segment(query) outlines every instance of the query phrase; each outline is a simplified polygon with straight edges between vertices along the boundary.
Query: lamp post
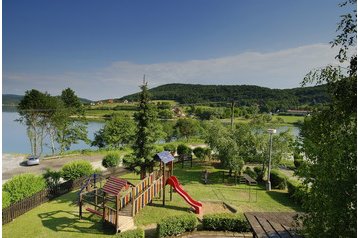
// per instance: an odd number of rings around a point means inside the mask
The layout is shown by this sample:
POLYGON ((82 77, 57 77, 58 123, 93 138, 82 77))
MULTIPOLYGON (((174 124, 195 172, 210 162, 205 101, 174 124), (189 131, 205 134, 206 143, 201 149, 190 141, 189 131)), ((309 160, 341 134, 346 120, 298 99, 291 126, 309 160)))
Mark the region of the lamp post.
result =
POLYGON ((269 153, 269 157, 268 172, 268 176, 267 180, 266 189, 267 191, 271 191, 270 173, 271 171, 271 162, 272 146, 272 135, 276 133, 276 129, 269 129, 267 130, 270 135, 270 140, 269 153))

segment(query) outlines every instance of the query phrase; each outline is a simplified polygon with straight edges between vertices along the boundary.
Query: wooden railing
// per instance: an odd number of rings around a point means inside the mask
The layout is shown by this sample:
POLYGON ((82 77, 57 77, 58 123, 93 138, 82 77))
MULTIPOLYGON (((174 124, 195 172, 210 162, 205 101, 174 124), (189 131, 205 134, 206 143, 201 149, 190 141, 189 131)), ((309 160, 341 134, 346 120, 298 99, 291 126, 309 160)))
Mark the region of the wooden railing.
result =
POLYGON ((150 186, 149 186, 140 193, 137 194, 135 198, 132 202, 132 216, 134 216, 149 203, 152 201, 154 197, 156 197, 160 194, 163 187, 163 176, 160 176, 157 180, 153 181, 150 186))

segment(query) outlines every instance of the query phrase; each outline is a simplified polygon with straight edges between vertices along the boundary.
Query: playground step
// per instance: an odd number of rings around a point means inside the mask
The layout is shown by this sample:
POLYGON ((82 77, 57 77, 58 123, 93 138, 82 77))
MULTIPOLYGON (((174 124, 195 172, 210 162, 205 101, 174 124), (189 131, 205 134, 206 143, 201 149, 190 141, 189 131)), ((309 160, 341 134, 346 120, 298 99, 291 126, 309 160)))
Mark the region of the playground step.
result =
POLYGON ((118 224, 119 222, 118 232, 123 232, 129 230, 135 229, 137 227, 134 224, 134 219, 132 217, 126 216, 118 216, 118 224))
POLYGON ((124 207, 124 208, 119 211, 119 215, 122 216, 132 216, 132 206, 133 205, 129 204, 128 205, 124 207))

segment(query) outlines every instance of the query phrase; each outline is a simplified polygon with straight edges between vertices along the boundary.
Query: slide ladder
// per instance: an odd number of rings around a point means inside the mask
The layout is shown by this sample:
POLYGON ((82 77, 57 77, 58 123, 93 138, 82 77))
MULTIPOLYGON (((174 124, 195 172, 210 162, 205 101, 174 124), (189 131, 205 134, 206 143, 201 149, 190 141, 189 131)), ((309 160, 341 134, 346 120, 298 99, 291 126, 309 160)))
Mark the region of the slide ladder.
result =
POLYGON ((184 200, 194 208, 196 214, 200 214, 201 213, 202 205, 201 203, 195 200, 184 191, 186 190, 184 190, 176 177, 177 176, 172 176, 167 179, 166 184, 168 184, 173 187, 178 194, 184 198, 184 200))

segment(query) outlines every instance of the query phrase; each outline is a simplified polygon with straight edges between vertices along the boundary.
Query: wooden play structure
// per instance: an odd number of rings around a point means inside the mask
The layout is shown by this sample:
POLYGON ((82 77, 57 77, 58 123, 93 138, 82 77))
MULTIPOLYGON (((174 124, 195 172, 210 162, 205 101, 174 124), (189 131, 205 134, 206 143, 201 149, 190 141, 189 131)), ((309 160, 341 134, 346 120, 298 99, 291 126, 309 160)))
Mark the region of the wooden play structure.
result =
POLYGON ((151 173, 136 185, 132 184, 126 180, 114 177, 110 177, 106 180, 101 175, 95 174, 91 175, 83 184, 79 192, 79 216, 82 220, 83 207, 87 211, 102 218, 102 222, 111 225, 119 232, 125 229, 123 224, 128 217, 133 217, 142 209, 155 198, 163 197, 163 206, 165 206, 165 184, 171 185, 170 196, 170 200, 172 200, 173 188, 193 207, 196 213, 201 213, 201 203, 191 198, 183 189, 176 177, 172 176, 173 172, 173 164, 174 158, 168 151, 163 151, 154 157, 160 161, 160 170, 151 173))

